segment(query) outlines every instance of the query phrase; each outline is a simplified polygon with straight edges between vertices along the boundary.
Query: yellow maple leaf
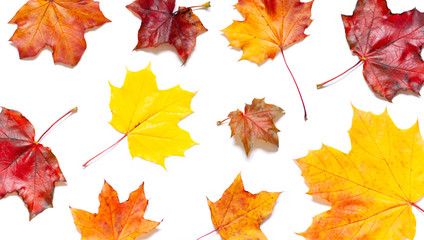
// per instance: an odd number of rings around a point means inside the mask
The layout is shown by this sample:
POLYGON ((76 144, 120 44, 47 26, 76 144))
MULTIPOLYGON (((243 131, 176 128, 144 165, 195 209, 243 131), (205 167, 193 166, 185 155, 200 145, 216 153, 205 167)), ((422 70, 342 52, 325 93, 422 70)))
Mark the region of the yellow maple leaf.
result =
POLYGON ((312 225, 304 232, 299 234, 309 239, 414 239, 416 225, 415 218, 411 210, 413 206, 423 211, 416 203, 424 194, 424 143, 417 123, 408 129, 398 129, 385 110, 380 116, 354 109, 352 126, 349 132, 352 148, 348 155, 335 149, 324 145, 320 150, 310 151, 306 157, 296 160, 310 189, 308 194, 325 199, 331 203, 331 209, 314 217, 312 225))
MULTIPOLYGON (((110 123, 113 127, 124 135, 121 139, 128 137, 129 149, 132 157, 139 157, 160 165, 165 168, 165 158, 171 156, 184 156, 184 151, 196 144, 191 138, 188 132, 182 129, 177 125, 180 120, 193 112, 190 107, 191 99, 196 94, 182 89, 178 86, 165 90, 158 90, 156 81, 156 77, 152 72, 149 64, 146 68, 137 72, 132 72, 128 70, 123 86, 119 88, 110 84, 111 92, 110 108, 112 112, 112 119, 110 123)), ((90 159, 84 166, 91 161, 90 159)))

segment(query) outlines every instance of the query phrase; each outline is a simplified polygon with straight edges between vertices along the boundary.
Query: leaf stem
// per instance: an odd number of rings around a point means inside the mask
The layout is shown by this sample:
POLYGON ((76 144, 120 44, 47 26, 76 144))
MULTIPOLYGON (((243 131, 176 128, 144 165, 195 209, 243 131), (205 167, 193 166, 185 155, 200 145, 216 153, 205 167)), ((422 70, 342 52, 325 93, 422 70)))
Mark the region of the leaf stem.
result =
POLYGON ((217 229, 214 230, 198 238, 197 240, 199 240, 219 230, 217 229))
POLYGON ((124 134, 119 140, 104 150, 88 160, 88 161, 81 166, 86 167, 87 167, 88 164, 93 160, 105 152, 109 150, 115 146, 120 142, 126 137, 127 137, 127 134, 124 134))
POLYGON ((363 56, 357 63, 342 73, 332 78, 331 79, 324 82, 316 85, 317 86, 317 90, 318 89, 325 87, 323 86, 330 82, 336 79, 350 71, 356 67, 366 59, 363 56))
POLYGON ((66 113, 52 124, 39 138, 36 142, 37 143, 39 143, 42 139, 49 131, 50 129, 60 121, 67 116, 76 112, 77 112, 78 108, 76 107, 75 107, 66 113))
POLYGON ((424 213, 424 209, 423 209, 416 204, 414 203, 410 203, 411 205, 418 209, 422 212, 424 213))
POLYGON ((228 118, 225 119, 221 121, 217 121, 217 126, 223 125, 222 124, 226 121, 230 119, 228 118))
POLYGON ((188 7, 192 9, 195 8, 207 8, 211 7, 210 1, 207 2, 201 5, 194 6, 188 7))
POLYGON ((283 58, 285 64, 294 82, 298 92, 303 106, 304 112, 304 119, 306 122, 307 118, 307 113, 303 98, 301 94, 300 90, 296 81, 293 74, 292 74, 291 70, 288 65, 284 54, 283 48, 281 45, 280 48, 283 58))

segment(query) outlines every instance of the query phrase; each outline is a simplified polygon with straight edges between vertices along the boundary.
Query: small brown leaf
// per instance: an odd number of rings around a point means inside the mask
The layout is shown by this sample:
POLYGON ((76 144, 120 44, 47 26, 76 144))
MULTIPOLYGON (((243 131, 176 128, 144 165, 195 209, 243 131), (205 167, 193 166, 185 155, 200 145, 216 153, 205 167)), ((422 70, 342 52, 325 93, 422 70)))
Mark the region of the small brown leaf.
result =
MULTIPOLYGON (((264 99, 258 99, 254 98, 251 105, 246 104, 244 113, 239 110, 231 112, 228 116, 231 120, 229 124, 232 132, 232 136, 236 135, 242 140, 245 150, 247 156, 255 140, 260 139, 270 143, 278 147, 279 143, 277 132, 279 132, 274 123, 274 121, 285 114, 284 110, 279 107, 272 104, 266 104, 264 99)), ((222 122, 218 122, 219 126, 222 122)))

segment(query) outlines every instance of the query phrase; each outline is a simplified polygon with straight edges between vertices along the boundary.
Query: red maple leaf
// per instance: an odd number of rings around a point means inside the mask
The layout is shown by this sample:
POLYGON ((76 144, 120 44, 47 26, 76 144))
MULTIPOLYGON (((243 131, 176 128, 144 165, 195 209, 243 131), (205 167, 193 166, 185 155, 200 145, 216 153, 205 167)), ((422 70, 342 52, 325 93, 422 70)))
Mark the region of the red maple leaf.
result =
MULTIPOLYGON (((255 140, 258 139, 268 142, 278 147, 279 143, 277 134, 279 131, 273 122, 285 113, 280 107, 270 104, 266 104, 264 99, 258 99, 254 98, 251 105, 247 104, 245 106, 245 113, 239 110, 230 112, 228 116, 231 120, 229 124, 231 128, 232 136, 237 135, 243 143, 245 150, 247 156, 255 140)), ((219 126, 226 120, 217 122, 219 126)))
MULTIPOLYGON (((53 193, 55 182, 60 181, 66 181, 62 173, 56 158, 49 148, 42 145, 39 141, 45 135, 43 134, 38 141, 34 140, 35 132, 33 125, 20 113, 16 111, 3 108, 0 114, 0 200, 8 193, 16 192, 23 200, 27 206, 30 214, 30 220, 47 208, 52 206, 53 193)), ((76 111, 76 108, 67 113, 55 123, 67 115, 76 111)))
MULTIPOLYGON (((138 43, 134 49, 139 49, 151 47, 156 47, 161 44, 168 43, 175 47, 178 53, 183 60, 185 62, 192 51, 196 43, 196 39, 197 35, 208 30, 202 25, 200 20, 192 11, 192 7, 179 7, 178 11, 174 12, 173 11, 175 7, 175 0, 165 0, 161 1, 151 0, 136 0, 126 7, 141 17, 142 23, 138 33, 138 43)), ((209 2, 207 3, 197 7, 210 7, 209 2)))
MULTIPOLYGON (((409 91, 418 95, 424 81, 424 63, 420 57, 421 48, 424 43, 424 14, 415 9, 398 14, 392 14, 388 8, 385 0, 359 0, 352 16, 342 16, 345 28, 346 37, 352 52, 357 55, 360 59, 356 65, 363 63, 363 75, 368 84, 376 94, 390 101, 400 91, 409 91)), ((317 86, 321 87, 332 79, 317 86)))

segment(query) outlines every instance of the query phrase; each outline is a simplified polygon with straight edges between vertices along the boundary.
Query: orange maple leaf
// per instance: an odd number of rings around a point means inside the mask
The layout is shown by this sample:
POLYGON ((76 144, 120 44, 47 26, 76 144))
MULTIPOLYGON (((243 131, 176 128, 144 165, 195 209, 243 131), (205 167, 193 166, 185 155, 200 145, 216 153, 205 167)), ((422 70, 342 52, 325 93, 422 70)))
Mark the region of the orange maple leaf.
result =
POLYGON ((70 208, 77 228, 81 231, 82 239, 100 239, 127 240, 134 239, 140 235, 151 231, 159 225, 159 222, 144 219, 144 215, 148 202, 144 193, 144 184, 141 184, 139 188, 130 194, 129 198, 126 202, 120 203, 116 191, 105 181, 103 188, 99 196, 100 205, 98 214, 94 214, 78 209, 70 208))
POLYGON ((21 58, 35 57, 44 47, 49 46, 53 51, 53 58, 55 63, 59 62, 64 64, 73 66, 77 64, 86 48, 86 43, 84 37, 84 33, 87 29, 102 25, 107 22, 110 22, 99 9, 99 3, 92 0, 30 0, 16 13, 9 23, 17 24, 18 28, 10 39, 17 47, 21 58))
POLYGON ((245 59, 259 64, 268 59, 273 59, 278 52, 281 52, 285 64, 288 69, 295 84, 304 109, 304 120, 307 120, 306 108, 298 85, 287 63, 283 50, 290 45, 300 41, 307 37, 304 32, 311 22, 311 8, 314 1, 306 2, 300 2, 300 0, 239 0, 235 6, 246 20, 242 21, 235 21, 229 26, 222 30, 225 35, 230 41, 230 46, 243 49, 241 60, 245 59))
POLYGON ((296 160, 310 189, 308 194, 324 199, 330 202, 332 206, 330 210, 314 217, 312 225, 304 232, 300 234, 308 239, 414 239, 416 225, 415 218, 411 210, 412 206, 424 212, 416 203, 424 194, 424 143, 417 123, 408 129, 398 129, 386 111, 379 115, 354 109, 352 126, 349 132, 352 148, 348 155, 335 149, 324 145, 320 150, 310 151, 306 157, 296 160))
MULTIPOLYGON (((211 216, 213 224, 216 229, 212 232, 218 231, 222 238, 228 240, 243 240, 252 239, 263 240, 267 239, 263 232, 260 229, 260 225, 272 212, 275 204, 280 192, 273 193, 263 191, 257 194, 252 194, 244 190, 244 187, 240 173, 231 185, 223 194, 220 200, 214 203, 208 199, 208 204, 211 211, 211 216)), ((209 235, 209 233, 202 237, 209 235)))
POLYGON ((269 58, 274 58, 278 51, 282 51, 286 47, 296 42, 303 40, 307 35, 303 32, 311 24, 311 9, 313 1, 307 2, 301 2, 298 0, 240 0, 235 6, 245 19, 244 21, 235 21, 229 26, 222 31, 230 41, 230 46, 240 48, 244 51, 241 59, 249 60, 258 64, 269 58))

